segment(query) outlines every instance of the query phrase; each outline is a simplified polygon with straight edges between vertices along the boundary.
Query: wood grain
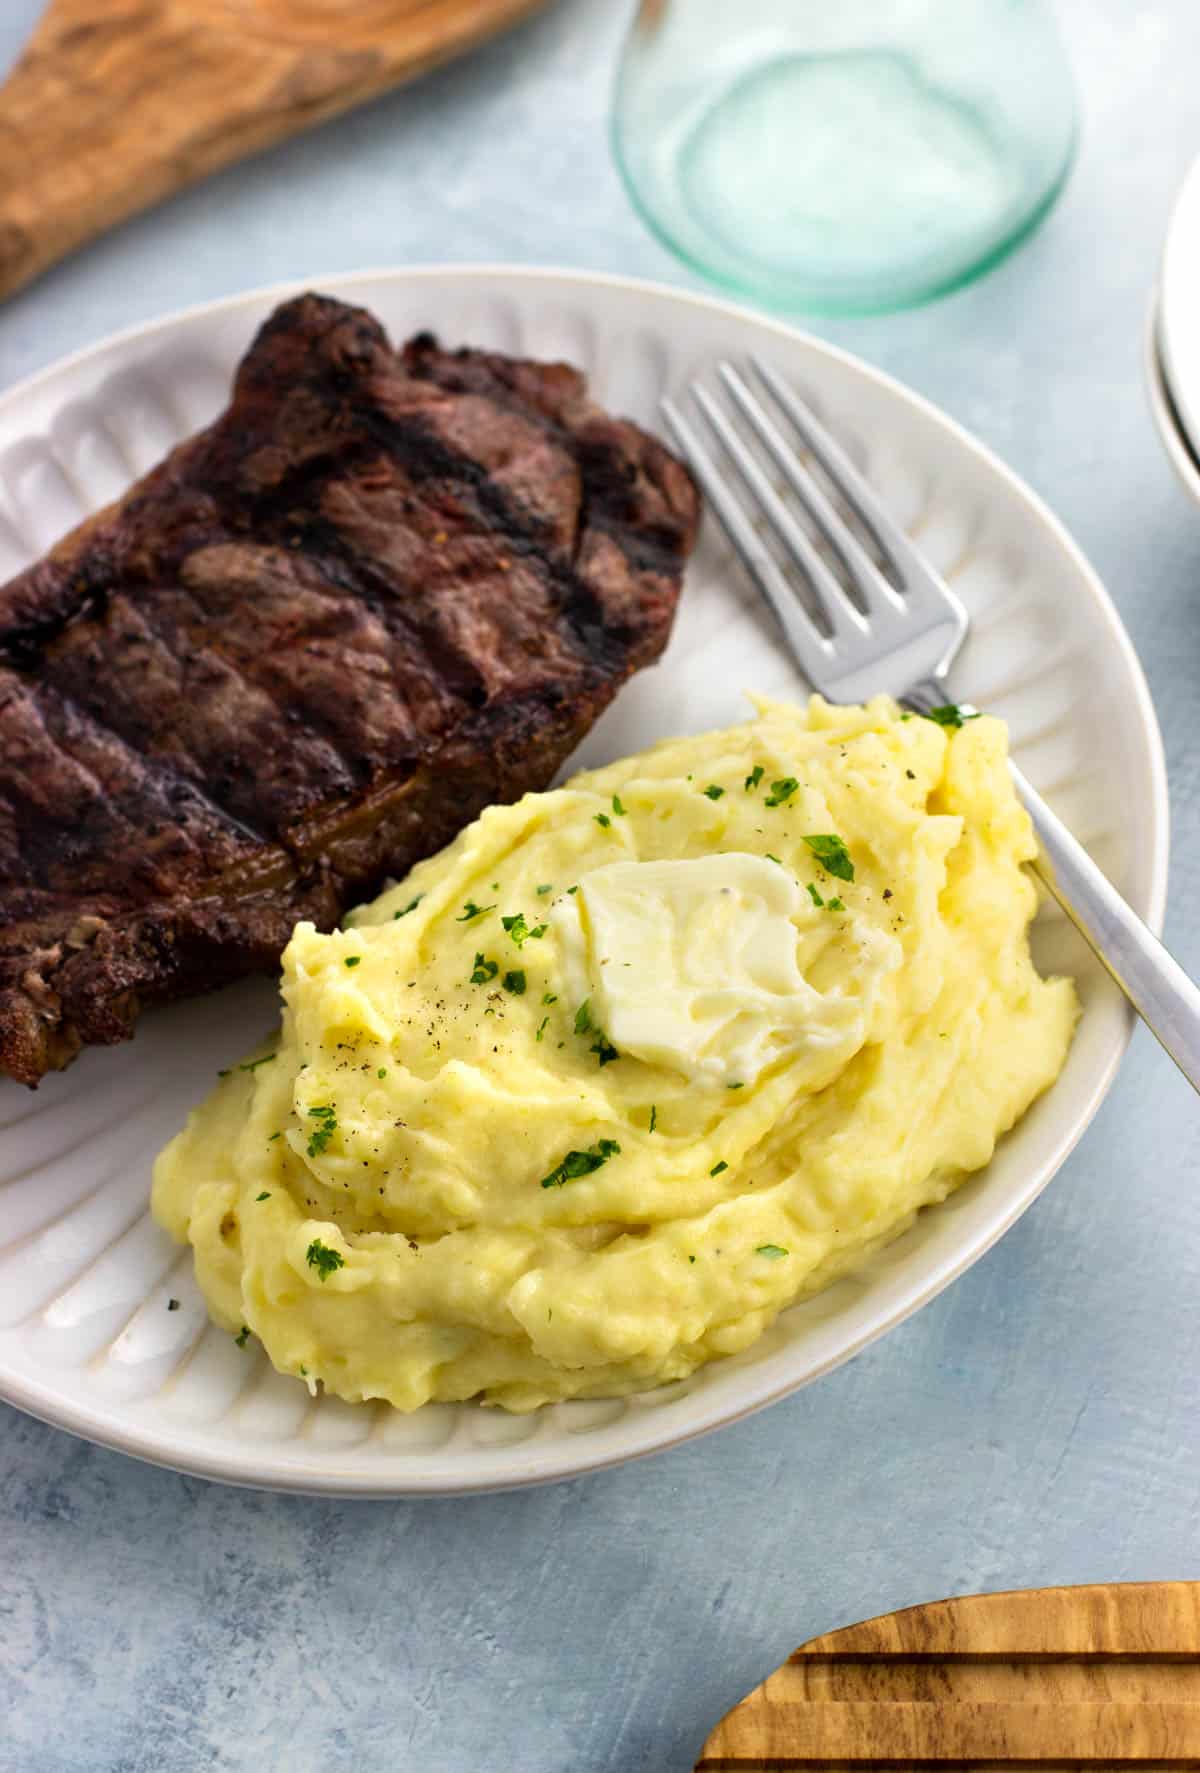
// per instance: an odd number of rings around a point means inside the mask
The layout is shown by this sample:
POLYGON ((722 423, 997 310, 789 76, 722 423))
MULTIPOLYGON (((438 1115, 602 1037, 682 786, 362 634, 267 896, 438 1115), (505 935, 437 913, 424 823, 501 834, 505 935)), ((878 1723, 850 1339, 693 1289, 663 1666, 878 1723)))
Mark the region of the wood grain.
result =
POLYGON ((27 48, 0 93, 0 299, 95 235, 218 169, 413 78, 538 9, 547 0, 50 0, 27 48))
POLYGON ((777 1769, 968 1769, 1200 1768, 1200 1583, 1156 1583, 1051 1589, 962 1598, 908 1609, 808 1642, 715 1728, 697 1764, 697 1772, 773 1773, 777 1769))

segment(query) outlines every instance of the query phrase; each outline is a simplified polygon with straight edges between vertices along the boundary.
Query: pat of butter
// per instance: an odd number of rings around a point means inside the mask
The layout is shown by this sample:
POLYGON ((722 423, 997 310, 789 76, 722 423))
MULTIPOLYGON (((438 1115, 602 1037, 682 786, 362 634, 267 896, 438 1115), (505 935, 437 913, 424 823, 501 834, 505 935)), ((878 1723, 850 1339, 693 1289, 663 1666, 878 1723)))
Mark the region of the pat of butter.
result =
POLYGON ((558 900, 550 911, 570 1001, 589 1000, 592 1025, 602 1028, 620 1053, 670 1067, 693 1079, 751 1084, 766 1068, 807 1050, 857 1049, 866 1035, 877 977, 899 965, 902 951, 893 937, 845 919, 846 966, 836 985, 822 993, 805 979, 800 958, 805 932, 828 930, 804 889, 784 867, 753 854, 735 852, 694 859, 612 863, 583 877, 576 894, 558 900))

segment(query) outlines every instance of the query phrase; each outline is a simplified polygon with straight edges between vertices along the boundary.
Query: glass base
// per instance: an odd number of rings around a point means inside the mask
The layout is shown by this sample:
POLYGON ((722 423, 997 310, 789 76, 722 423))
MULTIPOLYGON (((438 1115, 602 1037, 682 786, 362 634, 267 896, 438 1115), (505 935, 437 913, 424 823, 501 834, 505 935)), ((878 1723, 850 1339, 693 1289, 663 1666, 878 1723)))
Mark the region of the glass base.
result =
POLYGON ((1047 189, 1044 166, 1038 181, 982 111, 926 80, 915 63, 899 53, 868 51, 778 57, 750 69, 706 106, 687 112, 651 142, 636 174, 627 162, 618 117, 614 130, 615 156, 636 207, 664 243, 707 276, 777 307, 841 313, 881 311, 911 305, 962 284, 991 266, 1030 232, 1051 207, 1070 167, 1073 136, 1047 189))

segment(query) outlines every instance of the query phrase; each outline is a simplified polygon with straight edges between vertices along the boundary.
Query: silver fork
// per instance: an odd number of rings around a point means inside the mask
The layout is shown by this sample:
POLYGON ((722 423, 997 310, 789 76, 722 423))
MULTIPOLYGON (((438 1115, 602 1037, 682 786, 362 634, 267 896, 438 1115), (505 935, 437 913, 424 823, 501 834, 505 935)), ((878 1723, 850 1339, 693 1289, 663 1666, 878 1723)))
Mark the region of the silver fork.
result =
MULTIPOLYGON (((791 651, 812 685, 832 701, 850 702, 884 692, 924 715, 949 703, 944 679, 968 631, 968 615, 959 600, 888 513, 842 448, 776 370, 756 357, 749 364, 775 405, 770 412, 741 372, 726 361, 717 370, 729 398, 840 563, 845 584, 795 517, 720 402, 699 381, 691 384, 692 397, 744 489, 740 496, 691 421, 669 400, 662 401, 663 416, 729 540, 783 629, 791 651), (837 510, 779 425, 782 415, 873 544, 882 569, 837 510), (806 605, 763 537, 764 528, 797 571, 813 601, 806 605)), ((1200 992, 1014 765, 1014 784, 1031 817, 1041 850, 1033 869, 1091 946, 1102 963, 1195 1089, 1200 1090, 1200 992)))

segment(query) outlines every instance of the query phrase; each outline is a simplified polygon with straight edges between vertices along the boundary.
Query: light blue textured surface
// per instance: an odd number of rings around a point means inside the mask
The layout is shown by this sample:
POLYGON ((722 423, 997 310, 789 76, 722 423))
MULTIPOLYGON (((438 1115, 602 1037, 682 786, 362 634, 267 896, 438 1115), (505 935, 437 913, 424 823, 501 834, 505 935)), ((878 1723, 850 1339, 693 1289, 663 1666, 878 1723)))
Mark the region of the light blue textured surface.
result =
MULTIPOLYGON (((1102 1113, 1051 1189, 994 1251, 934 1304, 845 1369, 756 1419, 677 1452, 584 1481, 507 1497, 415 1504, 330 1503, 239 1492, 142 1466, 4 1410, 0 1474, 0 1766, 4 1773, 180 1773, 189 1769, 528 1773, 685 1773, 710 1725, 803 1638, 885 1609, 950 1593, 1054 1582, 1200 1575, 1199 1109, 1189 1090, 1142 1032, 1102 1113)), ((1194 99, 1200 17, 1190 0, 1073 0, 1063 8, 1086 107, 1081 163, 1058 211, 1029 246, 981 284, 923 312, 817 328, 938 400, 1030 479, 1071 526, 1114 592, 1146 666, 1166 737, 1175 811, 1169 934, 1183 962, 1200 973, 1200 768, 1196 684, 1200 661, 1200 516, 1174 484, 1151 427, 1140 379, 1143 322, 1172 193, 1200 139, 1194 99)), ((121 325, 262 282, 403 261, 480 258, 557 262, 687 281, 629 214, 606 155, 607 79, 628 8, 603 0, 566 0, 558 9, 472 61, 218 180, 118 232, 0 310, 0 387, 121 325)), ((2 0, 0 66, 14 53, 36 10, 35 0, 2 0)))

